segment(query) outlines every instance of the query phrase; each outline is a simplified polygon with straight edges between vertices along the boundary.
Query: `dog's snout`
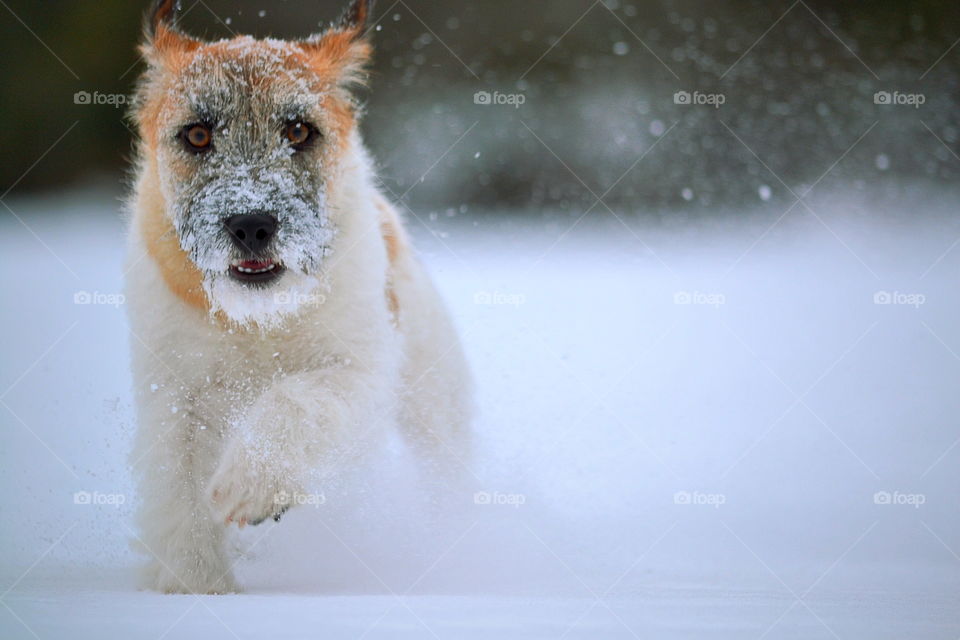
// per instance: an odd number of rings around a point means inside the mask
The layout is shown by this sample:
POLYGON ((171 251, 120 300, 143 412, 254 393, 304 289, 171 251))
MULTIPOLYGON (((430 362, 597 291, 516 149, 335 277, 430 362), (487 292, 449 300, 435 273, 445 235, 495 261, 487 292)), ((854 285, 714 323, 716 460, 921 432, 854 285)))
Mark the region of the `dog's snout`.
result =
POLYGON ((247 214, 235 215, 225 220, 224 225, 235 245, 242 249, 251 253, 258 253, 265 249, 276 232, 277 220, 274 216, 263 213, 247 214))

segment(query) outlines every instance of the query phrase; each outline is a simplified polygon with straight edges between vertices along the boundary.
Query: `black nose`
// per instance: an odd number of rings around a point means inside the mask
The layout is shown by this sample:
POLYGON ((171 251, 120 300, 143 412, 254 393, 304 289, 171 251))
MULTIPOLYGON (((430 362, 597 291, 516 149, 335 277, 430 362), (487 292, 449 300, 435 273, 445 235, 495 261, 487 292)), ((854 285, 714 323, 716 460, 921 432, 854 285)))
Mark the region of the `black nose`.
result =
POLYGON ((268 214, 257 213, 236 215, 225 220, 224 225, 235 245, 248 252, 256 254, 265 249, 274 235, 277 227, 277 222, 276 218, 268 214))

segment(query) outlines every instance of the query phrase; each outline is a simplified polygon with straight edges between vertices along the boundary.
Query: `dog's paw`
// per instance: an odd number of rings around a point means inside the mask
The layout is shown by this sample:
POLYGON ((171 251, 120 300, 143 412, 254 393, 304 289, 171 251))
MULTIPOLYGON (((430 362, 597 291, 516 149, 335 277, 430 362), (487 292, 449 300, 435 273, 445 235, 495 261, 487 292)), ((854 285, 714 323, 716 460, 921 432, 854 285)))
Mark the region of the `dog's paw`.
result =
POLYGON ((198 560, 180 571, 175 571, 168 565, 157 562, 146 568, 142 580, 143 587, 166 594, 220 594, 239 593, 240 589, 229 568, 225 568, 218 563, 209 563, 198 560))
POLYGON ((227 449, 221 462, 208 487, 208 499, 215 518, 228 525, 234 523, 243 528, 246 524, 257 525, 269 518, 279 519, 289 507, 296 490, 274 465, 262 460, 238 442, 234 442, 227 449))

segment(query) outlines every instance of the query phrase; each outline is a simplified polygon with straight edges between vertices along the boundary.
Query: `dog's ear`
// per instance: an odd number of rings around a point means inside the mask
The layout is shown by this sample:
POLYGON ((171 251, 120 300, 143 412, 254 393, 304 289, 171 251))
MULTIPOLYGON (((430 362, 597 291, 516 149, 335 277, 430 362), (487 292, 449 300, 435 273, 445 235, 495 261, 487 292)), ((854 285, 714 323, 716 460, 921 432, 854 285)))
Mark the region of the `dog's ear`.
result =
POLYGON ((150 64, 159 64, 166 55, 192 51, 201 46, 202 42, 183 33, 176 27, 176 19, 179 8, 179 0, 152 0, 151 5, 145 16, 144 23, 144 43, 141 47, 142 52, 150 64))
POLYGON ((352 0, 351 4, 347 8, 336 23, 337 28, 353 33, 355 38, 360 38, 365 35, 370 16, 376 0, 352 0))
POLYGON ((375 0, 352 0, 350 5, 328 30, 313 36, 302 42, 302 47, 310 56, 317 71, 323 75, 328 75, 336 78, 337 82, 345 86, 364 83, 366 72, 366 68, 372 56, 372 46, 368 35, 371 15, 375 0))

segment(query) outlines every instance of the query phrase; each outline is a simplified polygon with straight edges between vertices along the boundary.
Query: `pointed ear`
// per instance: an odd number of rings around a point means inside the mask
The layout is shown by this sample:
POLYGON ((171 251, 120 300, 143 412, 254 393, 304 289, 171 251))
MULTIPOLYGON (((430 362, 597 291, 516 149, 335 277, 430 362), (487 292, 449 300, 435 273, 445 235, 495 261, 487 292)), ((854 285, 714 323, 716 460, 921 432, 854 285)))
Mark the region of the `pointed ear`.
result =
POLYGON ((166 55, 177 53, 185 53, 196 49, 201 46, 202 42, 183 33, 176 27, 176 15, 179 9, 179 0, 153 0, 152 5, 145 15, 144 24, 144 43, 141 47, 142 52, 150 64, 159 64, 166 55))
POLYGON ((363 37, 365 33, 374 4, 376 0, 352 0, 351 4, 344 12, 336 23, 336 28, 352 32, 358 37, 363 37))
POLYGON ((345 86, 363 84, 366 76, 366 68, 372 56, 372 47, 368 34, 370 19, 375 0, 353 0, 345 12, 332 25, 328 30, 308 38, 301 46, 310 57, 318 73, 334 78, 338 84, 345 86))

